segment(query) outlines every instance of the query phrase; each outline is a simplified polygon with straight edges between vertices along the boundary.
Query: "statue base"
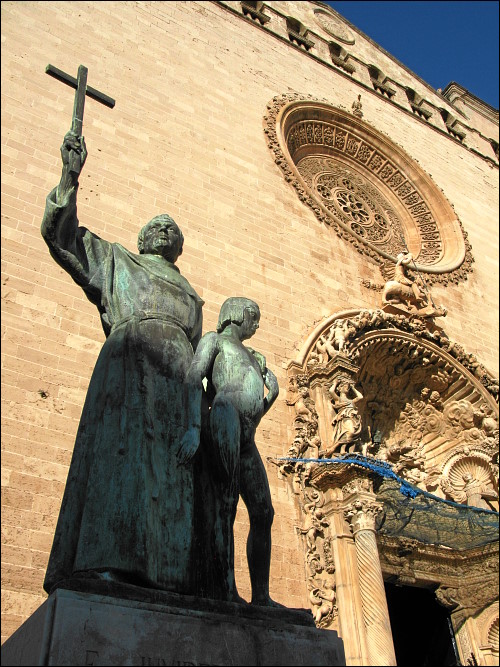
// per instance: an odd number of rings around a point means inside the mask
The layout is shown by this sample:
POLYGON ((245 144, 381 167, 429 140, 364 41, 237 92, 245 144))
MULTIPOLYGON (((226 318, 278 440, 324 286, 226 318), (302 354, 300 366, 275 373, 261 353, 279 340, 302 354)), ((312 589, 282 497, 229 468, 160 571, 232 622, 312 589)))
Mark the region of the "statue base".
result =
POLYGON ((59 587, 23 625, 2 646, 1 664, 7 666, 40 665, 123 665, 157 666, 162 665, 345 665, 343 642, 334 631, 316 629, 310 611, 255 606, 202 599, 108 582, 85 582, 85 591, 83 585, 70 585, 65 588, 59 587))

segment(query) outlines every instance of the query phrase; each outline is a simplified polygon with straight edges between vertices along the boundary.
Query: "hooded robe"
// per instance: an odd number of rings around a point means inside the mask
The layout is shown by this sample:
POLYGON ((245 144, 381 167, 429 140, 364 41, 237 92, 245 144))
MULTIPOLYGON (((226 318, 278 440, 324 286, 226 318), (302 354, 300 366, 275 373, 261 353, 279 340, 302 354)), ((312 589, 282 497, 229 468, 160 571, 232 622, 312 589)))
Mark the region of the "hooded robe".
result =
POLYGON ((57 583, 80 572, 115 570, 136 584, 188 594, 193 590, 192 554, 193 540, 193 465, 178 466, 176 452, 185 428, 184 379, 202 330, 202 301, 176 267, 159 255, 131 253, 119 244, 106 242, 77 223, 76 192, 74 188, 59 206, 55 189, 48 195, 41 231, 53 257, 72 277, 99 311, 106 338, 92 374, 79 426, 44 584, 45 591, 50 592, 57 583))

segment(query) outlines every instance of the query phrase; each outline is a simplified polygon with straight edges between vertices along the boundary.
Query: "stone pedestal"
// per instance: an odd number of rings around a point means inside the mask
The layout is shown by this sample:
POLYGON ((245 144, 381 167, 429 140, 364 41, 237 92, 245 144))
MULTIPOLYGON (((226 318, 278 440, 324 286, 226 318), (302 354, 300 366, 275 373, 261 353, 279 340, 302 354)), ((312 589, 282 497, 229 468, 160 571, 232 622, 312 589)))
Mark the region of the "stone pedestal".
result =
POLYGON ((116 586, 100 582, 92 582, 91 592, 58 588, 47 600, 2 647, 2 665, 136 665, 141 666, 184 665, 345 665, 343 644, 336 632, 316 629, 309 611, 253 607, 247 605, 221 602, 140 589, 133 586, 120 586, 120 597, 116 596, 116 586))

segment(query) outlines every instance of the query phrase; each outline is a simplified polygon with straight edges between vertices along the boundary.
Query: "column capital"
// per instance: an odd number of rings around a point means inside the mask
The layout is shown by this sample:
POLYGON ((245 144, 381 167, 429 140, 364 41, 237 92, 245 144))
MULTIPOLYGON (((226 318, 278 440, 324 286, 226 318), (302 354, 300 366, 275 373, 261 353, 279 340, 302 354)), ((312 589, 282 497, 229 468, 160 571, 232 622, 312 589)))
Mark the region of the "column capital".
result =
POLYGON ((352 532, 354 535, 361 530, 369 530, 375 532, 376 530, 375 524, 377 515, 383 511, 383 504, 377 501, 373 498, 366 497, 362 498, 358 496, 345 506, 343 513, 344 517, 349 524, 352 532))

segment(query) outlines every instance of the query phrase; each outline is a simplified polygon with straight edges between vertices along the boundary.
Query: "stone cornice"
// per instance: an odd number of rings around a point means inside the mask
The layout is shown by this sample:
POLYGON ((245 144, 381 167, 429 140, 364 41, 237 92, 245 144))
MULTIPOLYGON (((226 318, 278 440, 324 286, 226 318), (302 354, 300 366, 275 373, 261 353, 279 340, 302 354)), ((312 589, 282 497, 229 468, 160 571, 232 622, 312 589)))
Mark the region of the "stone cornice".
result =
POLYGON ((465 104, 484 116, 490 121, 498 123, 499 121, 499 110, 493 107, 479 98, 459 84, 453 81, 452 81, 442 90, 442 96, 444 97, 452 103, 458 98, 463 99, 465 104))
MULTIPOLYGON (((221 0, 210 0, 215 4, 271 36, 286 44, 291 48, 299 51, 330 70, 350 81, 367 93, 374 96, 378 99, 383 98, 384 102, 393 106, 433 130, 462 146, 464 149, 498 167, 499 163, 491 156, 483 154, 473 147, 468 146, 452 135, 445 129, 430 123, 419 115, 394 100, 381 95, 368 85, 352 76, 333 64, 316 55, 309 50, 305 50, 285 37, 273 31, 267 25, 262 25, 241 13, 221 0)), ((360 31, 343 17, 339 15, 346 24, 353 28, 366 39, 367 39, 377 48, 420 82, 435 95, 441 97, 444 104, 449 105, 454 111, 462 116, 462 112, 415 74, 360 31)), ((461 123, 466 130, 475 134, 488 141, 477 129, 461 123)), ((310 28, 308 32, 317 40, 328 43, 326 39, 317 34, 310 28)), ((267 5, 267 9, 286 20, 285 16, 271 5, 267 5)), ((350 54, 350 59, 357 62, 367 69, 368 65, 352 54, 350 54)), ((438 115, 440 110, 434 103, 428 102, 438 115)), ((407 87, 391 79, 395 83, 403 90, 407 87)), ((328 7, 320 3, 313 3, 323 8, 328 7)))

